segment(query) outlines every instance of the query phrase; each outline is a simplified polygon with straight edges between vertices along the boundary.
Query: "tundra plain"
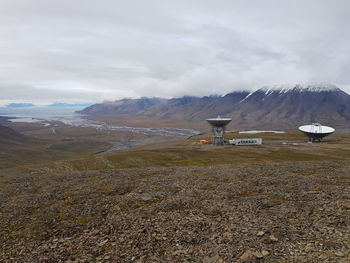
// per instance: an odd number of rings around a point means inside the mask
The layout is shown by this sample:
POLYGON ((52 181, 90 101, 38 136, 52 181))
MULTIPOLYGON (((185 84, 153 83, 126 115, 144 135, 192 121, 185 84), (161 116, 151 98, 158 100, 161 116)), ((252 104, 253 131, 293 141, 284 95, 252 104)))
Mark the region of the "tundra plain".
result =
MULTIPOLYGON (((146 145, 136 145, 131 149, 103 154, 92 154, 112 146, 119 136, 86 130, 85 137, 75 128, 62 127, 58 130, 63 136, 55 141, 41 129, 28 129, 18 124, 17 129, 42 141, 48 152, 60 152, 59 158, 52 160, 47 156, 24 165, 17 165, 14 158, 12 167, 4 165, 0 173, 1 224, 0 229, 0 261, 7 262, 227 262, 350 262, 350 238, 350 136, 346 134, 334 134, 321 143, 309 144, 303 135, 295 131, 278 134, 244 135, 230 132, 226 137, 263 137, 264 144, 257 146, 228 146, 220 147, 198 144, 200 139, 210 139, 209 133, 185 139, 154 141, 146 145), (80 140, 61 141, 68 136, 74 138, 74 132, 79 132, 80 140)), ((147 137, 134 138, 142 141, 147 137)))

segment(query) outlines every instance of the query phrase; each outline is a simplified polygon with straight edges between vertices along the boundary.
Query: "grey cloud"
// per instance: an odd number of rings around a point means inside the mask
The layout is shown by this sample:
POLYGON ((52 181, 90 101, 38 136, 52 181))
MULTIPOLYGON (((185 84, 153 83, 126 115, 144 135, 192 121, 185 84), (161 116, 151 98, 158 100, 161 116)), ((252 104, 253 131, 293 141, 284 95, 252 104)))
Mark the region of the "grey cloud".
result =
POLYGON ((350 2, 346 0, 333 1, 329 0, 290 1, 282 0, 224 0, 218 1, 200 0, 158 1, 82 0, 0 0, 0 104, 10 100, 29 101, 40 103, 59 101, 79 102, 142 96, 171 96, 220 94, 241 89, 251 89, 270 84, 306 82, 333 82, 350 93, 350 58, 350 35, 348 31, 350 2))

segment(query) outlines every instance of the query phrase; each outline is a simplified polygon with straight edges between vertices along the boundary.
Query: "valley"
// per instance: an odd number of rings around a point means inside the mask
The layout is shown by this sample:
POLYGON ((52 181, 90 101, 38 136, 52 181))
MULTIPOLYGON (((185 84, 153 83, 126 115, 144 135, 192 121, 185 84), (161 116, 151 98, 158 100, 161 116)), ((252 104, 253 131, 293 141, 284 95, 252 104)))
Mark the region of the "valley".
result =
MULTIPOLYGON (((200 139, 210 139, 210 133, 181 139, 154 141, 152 136, 136 134, 109 134, 103 131, 73 127, 58 126, 56 130, 57 141, 45 151, 63 154, 56 160, 42 159, 41 163, 34 163, 0 170, 1 225, 0 230, 0 260, 6 262, 268 262, 312 262, 316 259, 325 262, 347 262, 349 258, 349 232, 350 168, 350 134, 333 134, 322 143, 310 144, 300 132, 292 131, 277 134, 269 133, 258 134, 265 142, 258 146, 216 146, 199 144, 200 139), (123 137, 132 140, 148 141, 146 145, 135 145, 130 149, 98 155, 92 154, 123 137), (62 142, 69 137, 75 140, 62 142)), ((16 123, 12 126, 27 136, 34 136, 43 141, 43 145, 54 142, 48 128, 16 123)), ((229 132, 226 138, 239 138, 258 135, 239 134, 235 132, 229 132)))
MULTIPOLYGON (((112 103, 101 106, 107 113, 78 115, 72 114, 60 117, 30 118, 23 116, 10 122, 8 117, 1 118, 0 135, 0 245, 0 262, 174 262, 245 263, 259 262, 286 263, 332 262, 347 263, 350 259, 350 220, 350 139, 347 110, 348 97, 338 90, 295 90, 290 91, 278 90, 259 90, 250 94, 230 94, 220 97, 172 99, 168 101, 145 98, 112 103), (310 97, 325 109, 334 108, 331 120, 335 122, 336 132, 319 143, 308 143, 308 139, 297 129, 297 124, 315 119, 328 121, 306 111, 299 120, 298 109, 307 109, 310 97), (201 144, 200 140, 211 140, 210 126, 202 118, 207 110, 231 116, 234 120, 227 128, 226 139, 259 137, 263 139, 263 145, 244 146, 201 144), (333 97, 344 99, 343 110, 339 111, 333 97), (256 133, 248 129, 264 129, 284 131, 256 133), (298 106, 290 115, 287 100, 298 106), (271 107, 278 109, 276 115, 272 114, 271 107), (259 111, 251 105, 258 105, 259 111)), ((101 105, 97 104, 85 109, 99 111, 101 105)), ((326 116, 321 110, 319 116, 326 116)))
POLYGON ((39 165, 50 161, 81 158, 109 152, 124 150, 140 145, 148 144, 156 142, 174 140, 188 137, 192 132, 186 133, 186 131, 181 129, 167 129, 156 127, 153 128, 141 127, 114 126, 109 126, 112 128, 102 128, 91 126, 68 125, 61 122, 45 122, 43 123, 33 123, 11 122, 4 123, 0 128, 0 168, 8 168, 35 164, 39 165))

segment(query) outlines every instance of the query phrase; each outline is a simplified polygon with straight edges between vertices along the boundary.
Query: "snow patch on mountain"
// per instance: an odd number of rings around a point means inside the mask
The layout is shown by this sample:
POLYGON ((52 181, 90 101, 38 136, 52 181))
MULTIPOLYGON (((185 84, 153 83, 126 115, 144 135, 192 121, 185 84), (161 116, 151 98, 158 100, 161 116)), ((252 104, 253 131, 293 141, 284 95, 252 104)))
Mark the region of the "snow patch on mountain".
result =
POLYGON ((250 92, 247 96, 240 101, 239 102, 238 104, 241 104, 243 102, 254 93, 256 92, 250 92))

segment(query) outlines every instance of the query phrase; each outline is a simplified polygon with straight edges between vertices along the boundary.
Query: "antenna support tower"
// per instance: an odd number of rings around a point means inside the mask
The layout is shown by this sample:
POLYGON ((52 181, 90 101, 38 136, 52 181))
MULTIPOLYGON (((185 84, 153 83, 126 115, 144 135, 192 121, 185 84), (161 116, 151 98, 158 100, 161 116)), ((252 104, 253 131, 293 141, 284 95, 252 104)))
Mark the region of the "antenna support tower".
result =
POLYGON ((224 136, 226 128, 226 126, 230 123, 232 119, 228 118, 221 118, 219 115, 217 118, 213 118, 205 120, 212 126, 213 140, 213 144, 216 145, 223 145, 224 143, 224 136))

